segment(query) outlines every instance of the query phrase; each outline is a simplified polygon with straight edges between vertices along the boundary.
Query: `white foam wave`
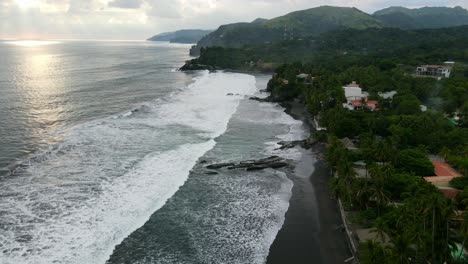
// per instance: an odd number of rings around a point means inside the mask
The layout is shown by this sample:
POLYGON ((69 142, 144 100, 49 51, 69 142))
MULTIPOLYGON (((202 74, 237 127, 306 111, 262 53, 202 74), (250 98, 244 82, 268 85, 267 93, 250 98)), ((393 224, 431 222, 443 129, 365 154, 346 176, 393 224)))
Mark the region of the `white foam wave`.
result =
POLYGON ((295 119, 289 115, 285 113, 283 108, 280 105, 266 103, 262 105, 263 111, 267 111, 269 115, 274 117, 263 119, 267 124, 271 124, 282 125, 286 127, 287 133, 276 135, 276 141, 269 141, 265 143, 266 147, 264 152, 268 155, 275 155, 283 157, 288 159, 299 160, 302 156, 301 152, 294 148, 281 150, 278 148, 282 147, 277 143, 280 141, 289 141, 300 140, 305 139, 306 135, 303 122, 295 119))
POLYGON ((4 264, 22 263, 26 264, 59 263, 103 263, 110 255, 114 247, 133 231, 140 226, 177 191, 187 178, 197 159, 214 146, 214 138, 224 133, 231 117, 238 107, 241 96, 227 96, 228 93, 247 95, 255 91, 255 78, 249 75, 221 73, 210 74, 206 72, 185 89, 176 93, 166 101, 140 108, 145 111, 131 111, 118 117, 107 118, 79 125, 63 134, 64 142, 52 148, 40 157, 29 161, 28 166, 22 167, 13 174, 0 182, 0 259, 4 264))

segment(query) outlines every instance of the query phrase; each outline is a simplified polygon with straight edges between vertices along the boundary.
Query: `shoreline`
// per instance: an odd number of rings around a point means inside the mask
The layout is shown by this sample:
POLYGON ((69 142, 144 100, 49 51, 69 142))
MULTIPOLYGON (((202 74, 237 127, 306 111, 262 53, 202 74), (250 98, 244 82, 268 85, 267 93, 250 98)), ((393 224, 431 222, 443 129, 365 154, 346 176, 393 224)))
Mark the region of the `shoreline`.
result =
MULTIPOLYGON (((318 157, 324 154, 324 145, 317 145, 311 150, 300 148, 302 156, 290 177, 294 184, 293 191, 288 210, 285 216, 285 221, 271 246, 267 260, 267 264, 277 264, 292 263, 296 264, 307 263, 343 263, 352 256, 346 239, 346 235, 342 229, 343 224, 341 218, 337 200, 333 199, 328 187, 328 182, 331 176, 325 162, 318 157)), ((307 131, 312 132, 311 118, 308 114, 303 104, 299 102, 286 102, 280 104, 285 108, 285 112, 295 119, 303 121, 307 131)))

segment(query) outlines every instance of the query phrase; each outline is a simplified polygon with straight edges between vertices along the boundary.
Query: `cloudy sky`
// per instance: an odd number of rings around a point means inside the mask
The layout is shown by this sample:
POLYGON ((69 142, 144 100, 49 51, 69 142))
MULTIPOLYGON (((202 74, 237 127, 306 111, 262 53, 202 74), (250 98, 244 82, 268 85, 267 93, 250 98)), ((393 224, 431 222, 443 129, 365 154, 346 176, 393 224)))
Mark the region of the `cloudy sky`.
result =
POLYGON ((371 13, 384 7, 399 5, 410 7, 435 6, 461 6, 468 9, 468 0, 0 0, 0 38, 44 39, 50 38, 95 39, 144 39, 157 33, 185 28, 192 28, 213 29, 222 24, 244 21, 251 21, 258 17, 270 18, 285 14, 292 11, 324 5, 330 5, 356 7, 366 12, 371 13))

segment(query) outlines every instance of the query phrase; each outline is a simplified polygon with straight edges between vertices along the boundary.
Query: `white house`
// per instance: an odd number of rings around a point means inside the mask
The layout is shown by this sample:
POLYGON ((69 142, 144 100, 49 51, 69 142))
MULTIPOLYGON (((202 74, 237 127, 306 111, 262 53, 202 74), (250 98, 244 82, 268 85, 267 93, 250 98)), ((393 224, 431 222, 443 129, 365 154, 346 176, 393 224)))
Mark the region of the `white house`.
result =
POLYGON ((452 67, 456 64, 455 63, 454 61, 447 61, 443 63, 445 64, 444 65, 452 67))
POLYGON ((353 82, 343 87, 348 104, 349 103, 354 100, 361 100, 363 96, 362 89, 354 80, 353 82))
POLYGON ((451 69, 453 68, 449 66, 435 65, 422 65, 416 68, 416 75, 419 76, 424 76, 440 78, 442 77, 449 78, 451 74, 451 69))

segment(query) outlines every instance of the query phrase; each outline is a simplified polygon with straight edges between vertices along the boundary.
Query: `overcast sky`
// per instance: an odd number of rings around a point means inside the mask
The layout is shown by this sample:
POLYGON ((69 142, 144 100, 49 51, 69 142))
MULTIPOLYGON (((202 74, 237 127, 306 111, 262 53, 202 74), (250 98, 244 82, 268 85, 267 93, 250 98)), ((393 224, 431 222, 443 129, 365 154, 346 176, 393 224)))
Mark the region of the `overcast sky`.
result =
POLYGON ((356 7, 368 13, 387 7, 400 5, 408 7, 437 6, 461 6, 468 9, 468 0, 301 0, 0 0, 0 38, 44 39, 49 38, 100 39, 144 39, 160 32, 189 28, 215 29, 222 24, 245 21, 251 21, 258 17, 271 18, 293 11, 325 5, 356 7))

